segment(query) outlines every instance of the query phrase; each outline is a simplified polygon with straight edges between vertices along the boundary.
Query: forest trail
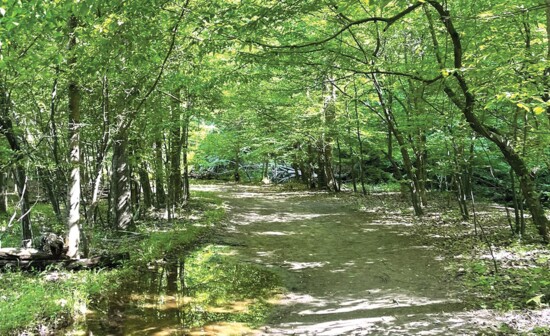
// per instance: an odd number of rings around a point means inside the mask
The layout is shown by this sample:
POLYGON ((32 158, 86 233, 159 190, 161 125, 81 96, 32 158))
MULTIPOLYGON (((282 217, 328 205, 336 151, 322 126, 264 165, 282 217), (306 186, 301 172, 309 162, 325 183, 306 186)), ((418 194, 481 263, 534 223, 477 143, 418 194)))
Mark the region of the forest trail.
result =
POLYGON ((359 212, 350 204, 332 195, 317 193, 288 193, 267 191, 259 187, 225 186, 195 186, 200 190, 218 191, 228 207, 229 227, 223 238, 233 245, 243 245, 235 249, 243 260, 264 265, 280 272, 289 291, 282 299, 268 326, 261 328, 261 335, 423 335, 474 334, 490 322, 483 319, 482 314, 464 311, 464 304, 459 301, 460 291, 451 279, 446 279, 443 264, 429 247, 419 245, 410 234, 410 224, 389 209, 369 209, 359 212))

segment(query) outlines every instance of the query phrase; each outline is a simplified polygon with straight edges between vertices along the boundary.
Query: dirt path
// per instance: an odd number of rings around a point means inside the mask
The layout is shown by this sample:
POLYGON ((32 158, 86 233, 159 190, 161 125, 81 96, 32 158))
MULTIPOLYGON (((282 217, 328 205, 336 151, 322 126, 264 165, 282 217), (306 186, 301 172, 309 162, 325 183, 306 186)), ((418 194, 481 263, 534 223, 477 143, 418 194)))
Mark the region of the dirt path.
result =
POLYGON ((204 190, 218 190, 229 208, 230 224, 225 240, 244 245, 236 249, 243 259, 272 267, 281 273, 288 291, 268 326, 262 328, 262 334, 269 335, 461 335, 474 334, 488 323, 479 312, 465 312, 463 303, 459 300, 460 292, 454 283, 446 279, 442 264, 428 246, 419 246, 409 234, 411 225, 390 212, 376 209, 361 213, 335 196, 309 193, 275 193, 252 187, 217 187, 199 186, 204 190))

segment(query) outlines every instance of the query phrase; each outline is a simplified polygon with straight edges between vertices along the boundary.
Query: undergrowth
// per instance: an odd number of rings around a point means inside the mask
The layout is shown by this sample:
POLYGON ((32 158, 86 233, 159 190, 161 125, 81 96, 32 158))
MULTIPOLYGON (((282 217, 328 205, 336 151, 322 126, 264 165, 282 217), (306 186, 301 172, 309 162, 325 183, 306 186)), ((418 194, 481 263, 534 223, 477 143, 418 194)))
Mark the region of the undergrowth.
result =
MULTIPOLYGON (((463 300, 476 308, 496 309, 503 316, 511 316, 507 319, 513 326, 514 314, 526 315, 530 310, 534 313, 539 309, 548 309, 550 302, 550 251, 547 245, 542 244, 534 226, 528 222, 526 235, 520 238, 512 234, 506 214, 502 207, 492 204, 481 202, 477 205, 477 226, 472 219, 465 221, 460 219, 457 212, 453 207, 445 206, 442 201, 432 200, 428 215, 415 220, 415 235, 426 244, 433 246, 448 260, 449 276, 458 280, 465 288, 463 300)), ((497 335, 523 335, 505 322, 500 330, 497 335)), ((542 325, 528 330, 527 335, 550 335, 550 330, 542 325)))
POLYGON ((38 333, 46 334, 47 330, 62 328, 86 312, 86 308, 91 301, 105 292, 115 288, 118 271, 98 271, 66 272, 49 270, 41 273, 6 272, 0 274, 0 335, 20 334, 27 330, 27 334, 38 333))
MULTIPOLYGON (((135 272, 139 265, 151 263, 163 258, 167 253, 175 253, 201 239, 224 218, 224 210, 220 207, 221 200, 208 192, 195 192, 195 197, 186 208, 179 213, 177 218, 171 221, 163 220, 145 220, 138 223, 136 232, 122 237, 117 233, 104 230, 91 233, 94 240, 90 242, 91 247, 114 252, 128 252, 130 258, 121 269, 103 270, 92 270, 73 272, 52 268, 42 272, 22 272, 15 270, 6 270, 0 274, 0 335, 21 335, 46 334, 53 329, 60 329, 83 317, 90 305, 117 291, 126 278, 135 272)), ((20 241, 17 225, 6 229, 2 237, 3 246, 20 241)), ((53 213, 47 206, 34 208, 33 219, 51 218, 53 213)), ((47 221, 35 220, 37 226, 47 221)), ((53 231, 59 229, 56 224, 49 229, 53 231)), ((6 219, 2 217, 3 224, 6 225, 6 219)))

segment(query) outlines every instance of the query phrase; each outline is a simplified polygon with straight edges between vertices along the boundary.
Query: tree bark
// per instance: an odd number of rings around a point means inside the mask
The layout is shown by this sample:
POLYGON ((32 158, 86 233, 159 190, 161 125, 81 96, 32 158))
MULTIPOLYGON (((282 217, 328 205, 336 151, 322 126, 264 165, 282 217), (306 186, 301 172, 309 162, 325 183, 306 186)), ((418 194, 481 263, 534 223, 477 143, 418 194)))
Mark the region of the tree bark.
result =
POLYGON ((111 189, 113 201, 114 228, 118 229, 127 230, 133 228, 133 222, 131 204, 131 191, 127 150, 128 141, 126 130, 121 130, 114 139, 113 144, 112 171, 111 189))
POLYGON ((21 213, 20 219, 22 230, 22 241, 24 242, 32 239, 32 233, 30 217, 30 208, 27 176, 24 168, 21 164, 17 164, 14 171, 14 178, 16 182, 19 199, 19 206, 21 213))
POLYGON ((145 208, 147 209, 151 208, 152 204, 152 190, 150 182, 149 175, 147 171, 146 164, 144 163, 143 162, 138 172, 141 186, 143 193, 143 203, 145 208))
POLYGON ((364 160, 364 150, 363 141, 361 136, 358 103, 358 98, 357 87, 354 81, 354 107, 355 117, 356 135, 359 146, 359 177, 363 196, 366 195, 365 179, 365 175, 363 166, 364 160))
POLYGON ((241 148, 237 147, 235 152, 234 171, 234 181, 238 183, 241 180, 239 171, 240 165, 240 149, 241 148))
MULTIPOLYGON (((189 148, 189 126, 190 120, 189 114, 188 110, 186 113, 185 122, 183 129, 183 142, 182 140, 183 146, 183 167, 182 188, 183 186, 182 195, 182 200, 185 205, 189 201, 191 196, 190 192, 189 177, 188 152, 189 148)), ((188 103, 191 104, 191 102, 188 103)))
MULTIPOLYGON (((129 174, 130 188, 130 201, 132 212, 132 217, 139 219, 141 215, 142 211, 140 203, 141 199, 141 186, 139 176, 139 168, 138 170, 137 179, 134 173, 134 168, 131 164, 129 167, 129 171, 128 176, 129 174)), ((135 157, 135 152, 132 151, 132 157, 135 157)))
POLYGON ((155 142, 155 186, 156 206, 158 210, 164 207, 166 203, 166 193, 164 187, 164 166, 163 161, 164 163, 162 152, 162 142, 159 137, 155 142))
MULTIPOLYGON (((68 246, 67 255, 71 258, 79 258, 80 253, 79 249, 81 232, 80 231, 80 212, 81 190, 81 179, 80 138, 80 90, 76 79, 76 75, 72 74, 69 82, 68 91, 69 122, 68 126, 69 144, 69 158, 70 172, 68 190, 68 220, 67 225, 68 231, 67 238, 68 246)), ((69 41, 68 52, 73 54, 76 44, 76 37, 75 33, 78 23, 77 18, 72 14, 68 21, 69 33, 69 41)), ((76 56, 71 55, 68 64, 70 68, 76 64, 76 56)))
POLYGON ((333 153, 332 142, 337 135, 335 127, 336 119, 336 87, 331 84, 327 84, 327 89, 330 93, 325 99, 323 110, 324 112, 324 121, 326 132, 324 135, 323 157, 326 186, 328 190, 338 192, 339 190, 339 184, 335 176, 333 164, 333 153))
POLYGON ((266 182, 269 181, 268 171, 269 163, 269 159, 267 158, 265 159, 264 159, 262 171, 262 181, 266 182))
POLYGON ((402 155, 405 172, 409 180, 408 185, 411 197, 411 201, 414 209, 415 215, 420 216, 424 214, 422 207, 419 182, 418 183, 417 175, 414 173, 412 160, 406 147, 405 139, 398 128, 390 105, 386 103, 382 87, 376 76, 377 75, 372 75, 373 82, 379 99, 380 104, 384 114, 385 120, 389 129, 395 138, 399 146, 400 151, 402 155))
POLYGON ((7 212, 8 207, 7 188, 7 184, 8 180, 6 175, 4 172, 0 172, 0 214, 6 214, 7 212))
POLYGON ((182 189, 181 158, 183 143, 182 144, 181 113, 181 109, 179 96, 179 90, 177 90, 173 95, 174 97, 171 101, 171 117, 170 140, 170 172, 168 189, 171 211, 173 213, 177 205, 181 203, 182 197, 182 189))
POLYGON ((318 140, 316 145, 317 149, 317 180, 319 189, 329 189, 328 184, 325 167, 327 163, 325 161, 326 156, 324 152, 325 152, 325 143, 322 135, 318 140))
POLYGON ((346 126, 349 154, 350 158, 351 170, 352 185, 353 187, 354 193, 357 193, 357 183, 355 165, 356 167, 356 161, 352 143, 351 124, 351 120, 349 110, 349 104, 350 103, 346 102, 346 122, 347 120, 346 126))

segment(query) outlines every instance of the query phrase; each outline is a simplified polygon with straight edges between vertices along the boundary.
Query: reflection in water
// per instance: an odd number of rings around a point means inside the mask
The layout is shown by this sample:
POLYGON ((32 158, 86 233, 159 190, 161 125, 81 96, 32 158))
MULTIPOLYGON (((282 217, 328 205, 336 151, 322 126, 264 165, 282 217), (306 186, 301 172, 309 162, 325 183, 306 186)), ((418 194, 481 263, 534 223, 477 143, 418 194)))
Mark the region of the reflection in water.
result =
POLYGON ((116 297, 111 297, 97 304, 97 309, 89 314, 85 323, 86 335, 250 335, 254 332, 249 326, 254 326, 264 320, 270 305, 267 300, 273 296, 278 282, 277 278, 270 272, 251 264, 239 262, 233 258, 225 247, 217 246, 206 246, 183 259, 169 261, 154 269, 138 271, 126 283, 116 297))
POLYGON ((446 274, 440 261, 427 247, 419 246, 409 234, 411 222, 399 214, 388 211, 386 206, 358 212, 336 198, 316 193, 268 193, 257 187, 249 187, 242 193, 234 186, 197 186, 202 189, 219 191, 230 209, 230 224, 224 237, 227 242, 234 241, 236 247, 231 251, 219 246, 208 246, 183 260, 169 263, 153 271, 136 274, 135 279, 130 279, 122 294, 99 304, 95 314, 89 316, 87 329, 95 335, 255 335, 398 335, 476 335, 480 324, 489 323, 481 313, 463 312, 464 305, 456 299, 461 294, 453 283, 442 278, 446 274), (256 261, 277 271, 288 290, 276 303, 271 298, 279 281, 273 274, 246 261, 256 261), (278 305, 267 326, 252 330, 265 320, 270 308, 270 302, 278 305))

